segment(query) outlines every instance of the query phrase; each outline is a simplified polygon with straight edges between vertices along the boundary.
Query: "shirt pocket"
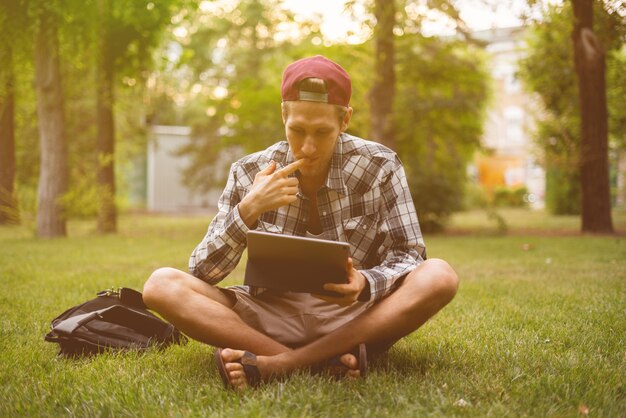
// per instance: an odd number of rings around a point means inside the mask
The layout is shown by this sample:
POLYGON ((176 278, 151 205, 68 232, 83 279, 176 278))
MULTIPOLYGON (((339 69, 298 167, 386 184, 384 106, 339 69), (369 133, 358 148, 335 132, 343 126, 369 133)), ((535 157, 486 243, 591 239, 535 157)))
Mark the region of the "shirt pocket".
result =
POLYGON ((277 225, 259 219, 257 225, 256 230, 261 231, 272 233, 281 234, 283 233, 283 229, 277 225))
POLYGON ((376 213, 372 213, 346 219, 342 221, 343 231, 347 241, 351 247, 351 252, 354 263, 357 268, 363 265, 367 256, 370 252, 371 247, 375 240, 377 233, 377 226, 378 216, 376 213))

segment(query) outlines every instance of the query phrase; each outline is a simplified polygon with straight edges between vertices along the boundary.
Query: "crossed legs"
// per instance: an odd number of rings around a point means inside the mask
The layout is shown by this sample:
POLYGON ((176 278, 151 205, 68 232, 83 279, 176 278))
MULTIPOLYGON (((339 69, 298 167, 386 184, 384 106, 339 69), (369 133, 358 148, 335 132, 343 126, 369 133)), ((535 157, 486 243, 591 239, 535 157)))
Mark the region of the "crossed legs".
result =
MULTIPOLYGON (((242 366, 236 362, 243 354, 242 349, 257 354, 257 365, 263 379, 267 379, 319 363, 341 353, 347 353, 360 343, 379 346, 389 345, 416 330, 454 298, 459 282, 456 273, 444 260, 429 259, 408 275, 397 290, 345 325, 309 344, 293 350, 250 327, 232 310, 233 302, 222 291, 186 273, 168 268, 156 270, 144 285, 144 300, 148 306, 157 311, 190 337, 214 346, 231 348, 223 351, 223 358, 232 381, 237 386, 246 386, 242 366)), ((351 369, 359 368, 353 355, 342 356, 342 361, 351 369)))

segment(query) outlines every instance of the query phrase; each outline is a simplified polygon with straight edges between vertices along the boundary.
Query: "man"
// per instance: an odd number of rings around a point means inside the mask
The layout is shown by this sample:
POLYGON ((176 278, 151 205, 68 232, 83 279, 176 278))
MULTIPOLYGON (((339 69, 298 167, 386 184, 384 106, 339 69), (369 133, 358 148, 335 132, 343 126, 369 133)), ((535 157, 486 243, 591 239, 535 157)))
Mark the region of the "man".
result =
POLYGON ((203 240, 192 253, 189 264, 191 275, 168 267, 155 271, 144 286, 144 301, 192 338, 219 347, 230 347, 216 351, 216 359, 226 386, 239 389, 306 367, 323 364, 331 359, 343 366, 345 377, 356 377, 364 373, 365 346, 370 353, 386 350, 396 341, 414 331, 453 299, 458 286, 457 274, 444 260, 425 259, 425 249, 402 165, 393 151, 379 144, 345 134, 353 112, 350 106, 351 84, 348 74, 337 64, 320 55, 293 62, 285 69, 282 84, 282 114, 287 140, 243 158, 232 165, 226 187, 218 202, 219 210, 203 240), (347 268, 348 284, 326 284, 325 289, 342 295, 337 297, 253 289, 242 286, 219 288, 214 286, 235 268, 246 246, 246 232, 251 229, 301 236, 313 236, 350 243, 351 253, 347 268))

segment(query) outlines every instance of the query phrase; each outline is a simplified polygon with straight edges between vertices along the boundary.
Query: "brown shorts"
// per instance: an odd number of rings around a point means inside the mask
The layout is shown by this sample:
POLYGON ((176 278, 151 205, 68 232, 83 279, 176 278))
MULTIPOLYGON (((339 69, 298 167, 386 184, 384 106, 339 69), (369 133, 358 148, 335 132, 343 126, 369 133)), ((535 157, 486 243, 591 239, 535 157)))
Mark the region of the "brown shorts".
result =
POLYGON ((283 292, 265 292, 257 296, 251 296, 245 287, 233 286, 222 290, 235 296, 236 300, 233 310, 246 324, 282 344, 292 347, 305 345, 331 332, 361 314, 367 309, 372 306, 374 302, 357 302, 348 307, 344 307, 326 302, 305 293, 283 292))

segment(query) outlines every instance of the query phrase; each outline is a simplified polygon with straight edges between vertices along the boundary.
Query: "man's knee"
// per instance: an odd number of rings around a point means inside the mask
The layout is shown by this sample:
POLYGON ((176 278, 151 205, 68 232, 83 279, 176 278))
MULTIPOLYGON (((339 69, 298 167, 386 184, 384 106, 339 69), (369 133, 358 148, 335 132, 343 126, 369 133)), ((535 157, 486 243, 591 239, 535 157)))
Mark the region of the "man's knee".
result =
POLYGON ((143 302, 149 307, 153 307, 158 305, 159 301, 163 300, 168 295, 173 295, 178 287, 180 286, 182 272, 173 268, 166 267, 164 268, 159 268, 153 272, 144 285, 143 290, 143 302))
POLYGON ((421 267, 413 271, 412 274, 420 275, 425 284, 434 295, 443 302, 447 303, 453 299, 457 292, 459 284, 459 277, 451 266, 445 261, 441 259, 427 259, 421 267))

